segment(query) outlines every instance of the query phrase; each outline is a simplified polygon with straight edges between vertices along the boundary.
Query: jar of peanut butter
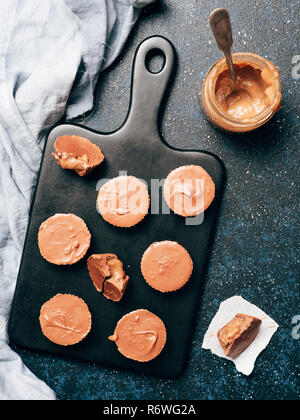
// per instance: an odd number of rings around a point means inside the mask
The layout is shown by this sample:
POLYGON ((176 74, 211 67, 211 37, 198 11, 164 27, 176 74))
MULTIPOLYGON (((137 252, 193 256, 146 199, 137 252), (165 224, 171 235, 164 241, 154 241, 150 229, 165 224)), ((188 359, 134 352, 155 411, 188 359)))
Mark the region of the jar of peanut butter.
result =
POLYGON ((220 59, 211 67, 206 76, 202 87, 201 102, 202 110, 212 124, 222 130, 235 133, 244 133, 252 131, 260 127, 272 118, 276 111, 280 109, 281 96, 281 86, 278 70, 273 63, 256 54, 250 53, 235 53, 233 56, 234 67, 237 75, 237 81, 235 84, 231 78, 225 58, 220 59))

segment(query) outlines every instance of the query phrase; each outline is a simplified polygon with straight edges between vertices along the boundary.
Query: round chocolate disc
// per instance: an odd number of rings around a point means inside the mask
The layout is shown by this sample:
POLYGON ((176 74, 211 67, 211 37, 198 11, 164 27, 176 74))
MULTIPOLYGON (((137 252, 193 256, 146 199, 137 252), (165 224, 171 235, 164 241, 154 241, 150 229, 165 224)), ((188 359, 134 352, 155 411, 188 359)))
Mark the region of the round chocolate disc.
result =
POLYGON ((39 229, 38 238, 38 243, 41 254, 48 262, 58 265, 70 265, 79 261, 86 253, 90 245, 91 235, 86 225, 82 219, 73 214, 56 214, 42 223, 39 229))
POLYGON ((133 176, 120 176, 110 180, 102 186, 99 192, 97 200, 97 207, 104 220, 115 226, 122 227, 131 227, 142 221, 148 212, 150 201, 147 186, 139 179, 133 176))
POLYGON ((192 217, 202 213, 210 206, 215 196, 215 185, 210 175, 201 166, 193 165, 188 165, 177 168, 171 172, 166 179, 163 190, 165 199, 168 205, 175 213, 184 217, 192 217))
POLYGON ((186 249, 176 242, 170 241, 154 242, 145 252, 141 261, 141 270, 144 278, 151 287, 162 292, 170 292, 178 290, 187 283, 192 273, 193 267, 192 259, 186 249))
POLYGON ((62 346, 66 346, 75 344, 83 340, 88 334, 91 328, 91 315, 87 305, 81 298, 70 294, 58 294, 46 302, 45 302, 41 308, 39 320, 43 334, 51 341, 62 346))
POLYGON ((166 343, 166 329, 162 320, 148 310, 141 309, 129 313, 121 318, 116 327, 113 335, 109 337, 110 340, 115 342, 120 353, 127 358, 141 362, 146 362, 155 358, 160 354, 166 343))

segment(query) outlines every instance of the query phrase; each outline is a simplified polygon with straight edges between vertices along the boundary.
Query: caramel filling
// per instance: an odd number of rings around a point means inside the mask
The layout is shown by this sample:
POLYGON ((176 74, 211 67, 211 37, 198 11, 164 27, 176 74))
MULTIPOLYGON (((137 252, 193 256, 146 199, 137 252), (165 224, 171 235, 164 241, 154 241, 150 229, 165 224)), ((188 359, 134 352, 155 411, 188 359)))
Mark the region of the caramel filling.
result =
POLYGON ((110 258, 112 259, 108 259, 107 264, 110 272, 110 276, 106 278, 104 285, 104 290, 103 294, 105 297, 114 301, 119 301, 122 297, 124 293, 128 283, 129 277, 125 275, 123 268, 123 263, 119 259, 115 258, 110 258))
POLYGON ((85 153, 83 156, 76 156, 72 154, 64 152, 56 152, 58 153, 53 153, 53 155, 57 161, 61 168, 65 169, 74 170, 80 172, 85 171, 88 167, 88 157, 85 153))
POLYGON ((222 111, 232 118, 240 120, 247 120, 257 116, 263 112, 274 103, 276 92, 276 81, 279 77, 278 72, 273 72, 267 68, 262 70, 254 67, 249 64, 245 63, 234 65, 237 76, 237 83, 234 84, 227 69, 220 73, 217 79, 215 90, 216 100, 222 111))
POLYGON ((107 261, 107 264, 110 270, 110 277, 116 281, 119 281, 123 279, 125 274, 123 269, 123 265, 121 261, 119 259, 115 258, 112 258, 107 261))

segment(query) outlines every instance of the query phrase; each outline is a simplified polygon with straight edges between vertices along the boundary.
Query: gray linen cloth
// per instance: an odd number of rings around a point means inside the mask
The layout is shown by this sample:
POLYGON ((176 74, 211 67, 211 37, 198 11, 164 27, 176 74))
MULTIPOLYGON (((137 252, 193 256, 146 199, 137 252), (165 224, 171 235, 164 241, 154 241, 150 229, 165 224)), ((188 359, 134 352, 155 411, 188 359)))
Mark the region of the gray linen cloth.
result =
POLYGON ((93 104, 93 93, 99 72, 109 66, 119 54, 142 7, 153 2, 153 0, 11 0, 0 2, 0 399, 16 400, 21 399, 55 399, 55 394, 48 386, 34 376, 25 366, 18 355, 8 347, 7 323, 28 221, 28 216, 45 138, 46 131, 66 113, 68 118, 73 118, 91 109, 93 104))

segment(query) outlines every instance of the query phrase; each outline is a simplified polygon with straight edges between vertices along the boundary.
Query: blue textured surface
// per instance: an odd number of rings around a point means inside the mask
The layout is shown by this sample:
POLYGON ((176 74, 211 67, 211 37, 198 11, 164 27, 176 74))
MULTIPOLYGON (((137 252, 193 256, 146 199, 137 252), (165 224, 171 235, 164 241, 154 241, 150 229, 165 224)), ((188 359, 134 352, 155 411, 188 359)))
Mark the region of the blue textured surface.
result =
POLYGON ((157 34, 165 36, 173 42, 178 52, 179 68, 163 118, 161 128, 166 141, 176 147, 207 150, 216 154, 225 162, 228 178, 217 231, 205 280, 204 297, 199 303, 199 314, 187 370, 177 379, 165 380, 106 369, 99 366, 64 360, 47 355, 36 354, 15 347, 29 368, 55 390, 59 399, 299 399, 300 393, 299 341, 292 338, 292 318, 299 313, 299 279, 297 243, 299 190, 297 165, 299 157, 299 81, 292 78, 292 58, 299 53, 299 34, 300 2, 281 0, 230 1, 166 0, 145 10, 119 61, 102 76, 95 111, 80 123, 102 131, 110 131, 119 127, 125 118, 129 101, 132 59, 137 45, 148 36, 157 34), (268 125, 251 135, 237 136, 224 134, 211 127, 200 111, 199 94, 206 71, 220 56, 208 24, 209 13, 216 7, 227 7, 231 14, 234 33, 234 51, 251 51, 271 59, 280 69, 283 92, 283 107, 268 125), (259 306, 279 323, 280 327, 267 348, 258 358, 254 372, 249 378, 236 371, 232 363, 201 349, 204 334, 221 301, 237 294, 259 306))

